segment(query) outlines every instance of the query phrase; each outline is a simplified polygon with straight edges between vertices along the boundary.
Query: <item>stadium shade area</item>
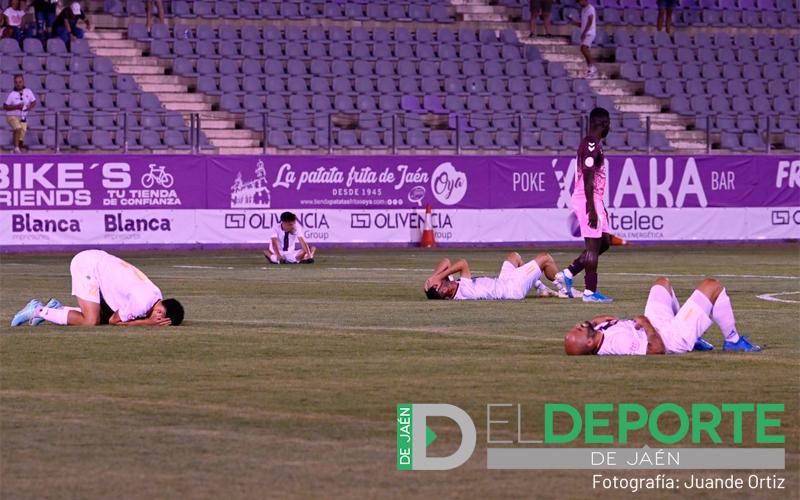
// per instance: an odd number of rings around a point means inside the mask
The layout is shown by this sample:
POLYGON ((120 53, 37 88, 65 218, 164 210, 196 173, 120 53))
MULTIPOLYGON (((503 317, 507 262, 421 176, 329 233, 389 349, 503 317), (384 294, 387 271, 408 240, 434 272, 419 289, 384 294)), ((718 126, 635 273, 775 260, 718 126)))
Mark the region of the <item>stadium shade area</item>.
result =
MULTIPOLYGON (((598 3, 599 31, 594 50, 602 78, 587 80, 568 17, 577 13, 575 3, 553 9, 554 37, 528 37, 529 7, 520 0, 331 2, 168 1, 167 25, 155 24, 150 32, 144 26, 144 1, 109 0, 84 2, 97 29, 67 49, 60 40, 0 40, 0 91, 9 92, 14 74, 22 73, 41 104, 31 116, 25 142, 31 151, 135 151, 247 153, 276 152, 358 152, 464 153, 575 152, 585 114, 596 105, 612 110, 613 124, 607 150, 693 153, 784 150, 800 151, 800 95, 798 89, 799 18, 796 0, 694 0, 683 2, 675 14, 675 33, 655 32, 655 0, 604 0, 598 3)), ((0 149, 11 149, 11 130, 0 126, 0 149)))

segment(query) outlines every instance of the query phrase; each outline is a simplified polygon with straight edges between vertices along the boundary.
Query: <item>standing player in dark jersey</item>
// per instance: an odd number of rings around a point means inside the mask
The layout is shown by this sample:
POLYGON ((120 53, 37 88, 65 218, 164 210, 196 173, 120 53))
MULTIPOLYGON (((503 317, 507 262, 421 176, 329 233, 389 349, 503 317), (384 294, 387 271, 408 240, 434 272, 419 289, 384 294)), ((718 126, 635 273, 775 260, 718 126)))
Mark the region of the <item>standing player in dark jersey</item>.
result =
POLYGON ((590 114, 588 135, 580 142, 577 159, 575 187, 572 196, 572 207, 579 221, 581 234, 585 241, 585 249, 573 263, 557 275, 557 279, 567 289, 569 296, 573 297, 572 281, 575 275, 585 269, 585 290, 582 298, 584 302, 595 302, 606 303, 614 300, 599 293, 597 271, 599 256, 610 248, 612 236, 610 232, 608 219, 603 200, 606 184, 606 169, 601 141, 608 135, 610 128, 610 115, 605 108, 594 108, 590 114))

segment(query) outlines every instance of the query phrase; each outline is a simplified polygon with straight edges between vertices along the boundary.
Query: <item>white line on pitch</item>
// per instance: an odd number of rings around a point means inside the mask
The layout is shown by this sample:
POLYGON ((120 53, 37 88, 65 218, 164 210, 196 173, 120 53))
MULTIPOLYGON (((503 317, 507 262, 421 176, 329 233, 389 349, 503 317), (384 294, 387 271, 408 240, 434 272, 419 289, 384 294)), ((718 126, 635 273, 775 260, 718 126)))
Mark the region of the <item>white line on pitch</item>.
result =
POLYGON ((791 292, 785 292, 771 293, 759 295, 756 297, 762 300, 776 302, 787 303, 791 303, 795 304, 800 303, 800 301, 794 300, 789 300, 776 298, 776 296, 791 295, 795 295, 800 294, 800 291, 795 291, 791 292))

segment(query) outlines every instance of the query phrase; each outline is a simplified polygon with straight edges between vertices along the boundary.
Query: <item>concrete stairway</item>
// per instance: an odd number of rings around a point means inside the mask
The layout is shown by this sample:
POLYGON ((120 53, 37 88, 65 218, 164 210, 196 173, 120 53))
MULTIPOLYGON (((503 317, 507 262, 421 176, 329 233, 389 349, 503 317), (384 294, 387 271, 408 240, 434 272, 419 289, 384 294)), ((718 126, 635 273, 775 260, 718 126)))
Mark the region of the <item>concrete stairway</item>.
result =
MULTIPOLYGON (((96 55, 109 57, 118 73, 131 75, 143 91, 152 92, 157 96, 166 109, 180 112, 188 125, 191 113, 199 113, 201 117, 201 129, 213 147, 213 152, 224 154, 251 154, 262 151, 260 145, 263 134, 247 129, 237 128, 244 118, 234 114, 222 111, 217 111, 219 98, 194 92, 195 79, 170 74, 171 62, 143 55, 148 45, 125 38, 125 33, 118 29, 104 29, 99 25, 95 31, 87 32, 86 37, 92 50, 96 55)), ((210 152, 207 145, 203 150, 210 152)))
MULTIPOLYGON (((669 100, 643 95, 643 83, 622 79, 619 75, 619 63, 595 62, 601 78, 586 80, 596 94, 610 97, 619 111, 628 114, 635 114, 644 126, 649 116, 652 131, 662 132, 672 147, 690 152, 705 152, 705 135, 704 131, 688 130, 695 123, 690 119, 664 110, 668 108, 669 100)), ((572 45, 567 37, 544 37, 530 38, 528 31, 518 31, 517 34, 523 44, 536 45, 545 60, 562 63, 570 76, 574 78, 583 78, 586 71, 585 60, 576 47, 572 45)), ((596 61, 613 60, 613 51, 609 49, 594 49, 593 54, 596 61)))
MULTIPOLYGON (((592 51, 601 78, 586 80, 596 94, 606 96, 612 99, 617 109, 623 113, 636 115, 644 126, 649 116, 652 130, 663 133, 672 147, 690 152, 705 152, 705 135, 703 131, 689 130, 694 121, 673 113, 666 112, 668 101, 650 96, 643 95, 643 83, 622 79, 619 75, 619 64, 613 62, 613 50, 596 48, 592 51)), ((536 46, 546 61, 562 63, 571 78, 585 78, 586 64, 577 47, 571 44, 570 37, 573 28, 569 26, 553 26, 554 37, 531 37, 527 25, 520 30, 520 24, 510 21, 518 14, 518 10, 489 4, 488 0, 452 0, 451 2, 464 20, 485 23, 490 27, 497 29, 511 28, 516 29, 517 36, 523 44, 536 46)))

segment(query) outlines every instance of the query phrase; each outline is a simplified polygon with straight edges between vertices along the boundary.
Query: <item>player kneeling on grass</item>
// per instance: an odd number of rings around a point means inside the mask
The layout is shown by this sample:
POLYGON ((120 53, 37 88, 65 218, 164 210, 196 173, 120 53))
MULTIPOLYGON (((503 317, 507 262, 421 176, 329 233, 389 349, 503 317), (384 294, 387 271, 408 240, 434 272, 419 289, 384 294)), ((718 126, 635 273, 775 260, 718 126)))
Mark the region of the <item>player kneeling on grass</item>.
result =
POLYGON ((72 295, 77 297, 79 307, 64 307, 57 299, 52 299, 45 305, 35 298, 12 318, 11 327, 26 324, 35 326, 45 321, 61 325, 92 326, 103 324, 149 326, 177 326, 183 321, 184 313, 182 305, 176 299, 163 299, 161 291, 139 269, 125 261, 102 250, 88 250, 78 253, 72 260, 70 266, 72 285, 72 295))
POLYGON ((270 263, 277 264, 313 264, 316 251, 316 247, 310 247, 306 241, 305 235, 301 226, 297 221, 296 215, 290 212, 283 212, 280 217, 280 224, 274 228, 271 240, 271 247, 264 251, 264 255, 270 263))
POLYGON ((600 316, 577 325, 565 335, 565 350, 567 355, 645 355, 683 353, 695 350, 710 351, 715 347, 701 338, 714 321, 718 324, 725 338, 723 351, 740 351, 761 352, 760 346, 750 344, 745 336, 740 336, 736 329, 733 309, 725 288, 715 279, 709 278, 702 281, 686 302, 681 306, 668 279, 663 277, 656 280, 649 293, 644 315, 631 319, 622 319, 612 316, 600 316))
POLYGON ((498 278, 485 277, 473 278, 467 261, 462 259, 454 263, 445 257, 435 269, 433 275, 426 280, 424 290, 428 298, 434 300, 521 300, 526 297, 531 288, 536 287, 540 297, 568 297, 563 282, 556 282, 555 277, 558 269, 552 257, 546 253, 540 254, 525 264, 518 253, 512 252, 505 258, 498 278), (555 292, 542 283, 540 279, 542 273, 559 288, 559 292, 555 292), (459 280, 451 280, 453 274, 460 274, 459 280))

